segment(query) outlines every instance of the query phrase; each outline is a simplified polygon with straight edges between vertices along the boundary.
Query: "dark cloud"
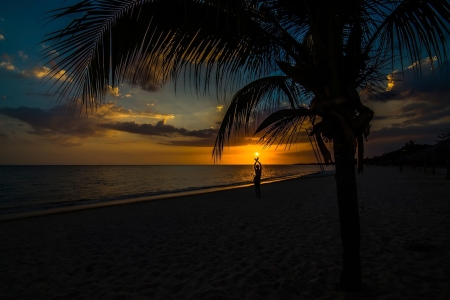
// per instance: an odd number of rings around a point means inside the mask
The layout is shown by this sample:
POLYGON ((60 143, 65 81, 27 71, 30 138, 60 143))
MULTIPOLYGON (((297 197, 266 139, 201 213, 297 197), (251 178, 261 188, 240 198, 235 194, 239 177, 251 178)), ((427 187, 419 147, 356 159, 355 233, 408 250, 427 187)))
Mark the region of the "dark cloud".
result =
POLYGON ((119 131, 147 136, 151 136, 170 137, 175 139, 166 143, 167 145, 180 146, 213 146, 217 133, 218 129, 212 129, 188 130, 184 128, 178 128, 172 125, 165 124, 165 120, 161 120, 154 125, 147 123, 140 124, 135 122, 113 122, 114 118, 118 116, 130 116, 134 117, 157 116, 147 112, 137 113, 124 108, 110 105, 90 117, 74 115, 66 106, 59 106, 49 110, 43 110, 39 108, 22 107, 14 108, 6 107, 0 109, 0 114, 23 121, 31 126, 33 130, 27 133, 39 136, 47 140, 61 144, 64 146, 74 146, 81 145, 80 139, 92 137, 106 137, 111 130, 119 131), (179 138, 193 138, 190 140, 186 140, 180 141, 179 138))
POLYGON ((9 137, 5 134, 1 133, 0 134, 0 138, 1 138, 5 139, 9 137))
POLYGON ((433 121, 438 120, 444 119, 450 115, 450 106, 446 106, 443 110, 439 111, 431 111, 427 112, 419 113, 413 118, 408 119, 403 122, 402 123, 403 126, 408 125, 424 125, 428 124, 433 121))
POLYGON ((97 127, 94 118, 80 117, 72 114, 70 110, 63 106, 58 106, 47 111, 37 108, 31 108, 22 106, 17 108, 9 108, 11 107, 0 108, 0 114, 2 114, 22 121, 30 125, 34 130, 28 132, 42 137, 49 138, 53 137, 57 134, 60 134, 82 138, 97 136, 103 136, 102 132, 97 127))
POLYGON ((397 118, 396 116, 379 116, 375 115, 373 118, 374 122, 376 120, 383 120, 397 118))
POLYGON ((127 122, 105 123, 97 125, 100 127, 137 134, 153 136, 183 136, 203 138, 209 138, 217 134, 217 130, 210 129, 196 130, 190 131, 184 128, 177 128, 172 125, 166 125, 164 120, 158 122, 154 125, 145 123, 144 124, 140 124, 133 122, 127 122))
POLYGON ((200 147, 213 147, 215 144, 215 137, 213 138, 204 139, 198 140, 187 140, 189 141, 172 140, 167 142, 163 142, 157 143, 161 145, 174 146, 181 146, 200 147))
POLYGON ((395 138, 401 141, 416 140, 420 143, 434 143, 437 137, 441 130, 450 126, 450 122, 445 122, 447 123, 431 124, 420 126, 390 127, 386 127, 379 130, 372 131, 369 138, 369 145, 371 141, 376 141, 386 139, 395 138))
POLYGON ((446 96, 450 91, 450 87, 448 78, 450 71, 443 72, 430 72, 422 74, 422 76, 416 77, 410 70, 405 70, 405 80, 396 82, 393 91, 396 93, 390 98, 393 100, 400 100, 409 99, 413 97, 425 98, 431 102, 439 101, 439 96, 446 96))
MULTIPOLYGON (((450 95, 441 95, 438 102, 431 94, 426 97, 409 99, 409 102, 399 109, 399 115, 384 116, 389 119, 402 119, 406 118, 406 120, 392 124, 394 126, 426 125, 432 122, 440 121, 446 119, 450 114, 450 95)), ((377 117, 373 119, 383 119, 383 117, 377 117)))
POLYGON ((417 115, 416 113, 406 113, 408 114, 396 115, 392 115, 380 116, 376 115, 373 117, 373 121, 384 120, 396 120, 400 118, 405 118, 403 117, 409 118, 413 117, 417 115))
MULTIPOLYGON (((171 140, 166 142, 162 142, 158 144, 164 145, 173 146, 183 146, 206 147, 213 147, 215 144, 217 131, 214 135, 207 138, 202 139, 198 140, 185 140, 187 141, 179 140, 171 140)), ((231 146, 229 147, 238 146, 243 146, 256 143, 256 141, 250 138, 241 137, 237 137, 235 138, 231 138, 228 144, 226 142, 225 147, 225 148, 231 146)))
MULTIPOLYGON (((218 130, 214 129, 188 130, 184 128, 179 128, 166 124, 164 120, 161 120, 156 125, 148 124, 140 124, 133 122, 125 122, 107 123, 99 124, 100 127, 120 131, 148 136, 157 136, 178 138, 158 143, 162 145, 177 146, 211 147, 214 146, 218 130), (196 139, 180 140, 180 136, 182 138, 194 138, 196 139)), ((236 138, 230 139, 230 146, 236 146, 245 145, 256 142, 248 138, 242 138, 238 137, 236 138)))
MULTIPOLYGON (((314 154, 312 147, 311 149, 295 150, 296 149, 291 147, 290 151, 289 152, 285 151, 280 151, 279 156, 297 159, 306 157, 315 155, 314 154)), ((279 150, 285 150, 283 149, 285 148, 281 149, 279 150)))
POLYGON ((419 100, 419 101, 408 104, 402 107, 401 111, 403 114, 408 113, 414 112, 418 112, 422 114, 426 113, 431 112, 441 111, 443 107, 446 107, 450 104, 445 100, 450 100, 450 97, 446 96, 442 97, 440 102, 432 102, 424 100, 419 100))
POLYGON ((409 113, 405 113, 400 116, 397 116, 398 119, 398 117, 402 117, 411 118, 417 116, 417 113, 415 112, 411 112, 409 113))

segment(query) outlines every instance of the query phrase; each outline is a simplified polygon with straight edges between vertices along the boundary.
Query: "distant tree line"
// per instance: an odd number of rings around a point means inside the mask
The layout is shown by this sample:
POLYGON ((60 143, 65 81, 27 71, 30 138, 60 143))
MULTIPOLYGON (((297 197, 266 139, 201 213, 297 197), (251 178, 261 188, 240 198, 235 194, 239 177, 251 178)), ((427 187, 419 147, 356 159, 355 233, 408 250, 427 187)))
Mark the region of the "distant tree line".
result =
POLYGON ((375 156, 371 158, 364 158, 364 164, 373 165, 396 165, 400 166, 400 170, 402 165, 409 165, 415 168, 426 167, 428 166, 433 167, 433 173, 435 166, 447 166, 447 178, 450 178, 450 128, 441 130, 441 132, 437 137, 436 144, 432 145, 415 143, 415 141, 411 140, 404 145, 404 146, 397 150, 385 153, 380 156, 375 156))
POLYGON ((416 141, 412 140, 404 144, 404 146, 397 150, 385 153, 380 156, 375 156, 371 158, 365 158, 363 163, 372 165, 377 164, 383 165, 390 164, 408 164, 423 163, 446 164, 450 157, 450 128, 440 130, 442 131, 437 137, 436 144, 433 145, 416 143, 416 141))
POLYGON ((409 141, 405 145, 399 149, 391 152, 384 153, 380 156, 375 156, 371 158, 365 158, 364 161, 365 164, 375 165, 380 164, 390 164, 395 163, 403 158, 416 154, 426 149, 433 147, 433 145, 415 143, 414 139, 409 141))
POLYGON ((450 140, 450 128, 448 128, 446 129, 441 130, 441 134, 438 135, 438 140, 435 141, 438 143, 450 140))

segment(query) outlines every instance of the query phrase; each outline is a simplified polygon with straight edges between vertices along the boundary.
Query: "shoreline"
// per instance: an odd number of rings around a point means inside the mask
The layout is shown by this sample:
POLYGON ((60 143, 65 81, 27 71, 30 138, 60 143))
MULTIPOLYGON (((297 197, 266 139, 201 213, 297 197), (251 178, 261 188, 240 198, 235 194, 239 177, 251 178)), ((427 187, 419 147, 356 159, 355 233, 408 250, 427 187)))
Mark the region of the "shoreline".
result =
MULTIPOLYGON (((234 189, 238 189, 253 186, 253 183, 242 184, 216 187, 200 189, 178 192, 138 197, 113 200, 109 200, 85 204, 76 204, 69 206, 65 206, 45 209, 14 213, 0 215, 0 222, 36 217, 44 216, 53 214, 68 213, 83 210, 93 209, 119 205, 151 201, 162 200, 172 198, 200 195, 201 194, 219 192, 234 189)), ((265 179, 261 181, 261 185, 301 178, 313 178, 334 175, 334 170, 330 171, 318 172, 307 174, 302 174, 292 175, 269 179, 265 179)))

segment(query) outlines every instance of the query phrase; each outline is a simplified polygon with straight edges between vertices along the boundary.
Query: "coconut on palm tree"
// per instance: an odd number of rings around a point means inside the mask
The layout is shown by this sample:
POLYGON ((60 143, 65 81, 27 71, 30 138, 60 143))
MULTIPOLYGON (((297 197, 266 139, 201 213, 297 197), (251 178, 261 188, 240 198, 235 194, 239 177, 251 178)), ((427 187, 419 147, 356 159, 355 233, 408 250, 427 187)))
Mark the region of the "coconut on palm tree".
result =
MULTIPOLYGON (((242 86, 233 98, 220 127, 213 153, 219 159, 224 146, 232 135, 248 131, 257 120, 256 116, 262 112, 271 114, 257 126, 265 143, 292 142, 297 127, 303 125, 312 127, 311 135, 315 135, 325 162, 331 162, 331 156, 323 140, 332 142, 336 169, 336 182, 343 253, 343 267, 340 284, 343 289, 352 291, 361 289, 360 233, 354 158, 358 156, 358 170, 362 171, 363 143, 369 134, 373 111, 361 103, 360 92, 380 97, 388 90, 386 78, 396 68, 429 57, 431 63, 446 61, 446 37, 449 33, 450 5, 448 0, 384 0, 379 1, 279 0, 84 0, 75 5, 54 11, 51 17, 74 16, 73 21, 65 28, 49 34, 45 41, 52 45, 43 55, 57 61, 48 76, 62 76, 61 70, 65 70, 67 78, 59 88, 60 98, 67 98, 91 108, 102 102, 109 86, 114 87, 125 81, 135 85, 152 80, 159 83, 169 80, 187 79, 200 94, 212 84, 220 91, 230 86, 242 86), (282 101, 288 103, 289 109, 280 109, 282 101)), ((420 63, 415 69, 420 72, 420 63)))

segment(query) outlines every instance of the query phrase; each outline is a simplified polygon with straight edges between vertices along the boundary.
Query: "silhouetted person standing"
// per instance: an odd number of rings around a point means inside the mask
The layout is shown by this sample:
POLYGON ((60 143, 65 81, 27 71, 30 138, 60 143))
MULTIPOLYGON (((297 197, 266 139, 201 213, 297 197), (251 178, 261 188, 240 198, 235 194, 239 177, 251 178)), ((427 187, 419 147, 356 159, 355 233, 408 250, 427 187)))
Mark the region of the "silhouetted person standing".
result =
POLYGON ((260 188, 260 184, 262 171, 262 166, 260 162, 259 163, 259 158, 258 156, 255 160, 254 168, 255 172, 254 182, 256 194, 257 198, 261 198, 260 188))

